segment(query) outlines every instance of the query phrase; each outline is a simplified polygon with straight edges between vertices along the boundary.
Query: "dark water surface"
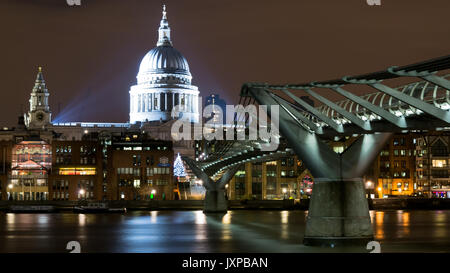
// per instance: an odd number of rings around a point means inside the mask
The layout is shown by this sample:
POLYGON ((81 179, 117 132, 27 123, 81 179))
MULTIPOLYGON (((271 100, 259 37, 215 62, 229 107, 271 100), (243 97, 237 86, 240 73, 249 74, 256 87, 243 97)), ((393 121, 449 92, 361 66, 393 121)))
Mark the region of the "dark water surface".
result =
MULTIPOLYGON (((206 215, 199 211, 137 211, 124 214, 75 214, 71 213, 49 214, 22 214, 0 213, 0 252, 69 252, 66 248, 68 241, 78 241, 81 246, 81 252, 187 252, 348 252, 370 252, 364 248, 327 248, 309 247, 302 245, 307 211, 249 211, 229 211, 227 215, 206 215)), ((381 252, 450 252, 450 210, 441 211, 370 211, 376 240, 381 242, 381 252)))

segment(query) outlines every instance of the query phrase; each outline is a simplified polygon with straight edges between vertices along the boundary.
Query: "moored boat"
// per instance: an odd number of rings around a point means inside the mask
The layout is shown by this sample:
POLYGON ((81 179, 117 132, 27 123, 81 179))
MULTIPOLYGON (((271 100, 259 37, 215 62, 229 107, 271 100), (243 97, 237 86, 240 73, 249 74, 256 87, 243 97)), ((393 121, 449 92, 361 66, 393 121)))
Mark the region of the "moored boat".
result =
POLYGON ((75 211, 73 212, 84 213, 122 213, 126 212, 126 208, 110 208, 107 203, 97 202, 91 202, 93 203, 89 203, 85 206, 75 206, 73 210, 75 211))
POLYGON ((44 205, 11 205, 8 211, 14 213, 40 213, 55 212, 56 210, 54 206, 44 205))

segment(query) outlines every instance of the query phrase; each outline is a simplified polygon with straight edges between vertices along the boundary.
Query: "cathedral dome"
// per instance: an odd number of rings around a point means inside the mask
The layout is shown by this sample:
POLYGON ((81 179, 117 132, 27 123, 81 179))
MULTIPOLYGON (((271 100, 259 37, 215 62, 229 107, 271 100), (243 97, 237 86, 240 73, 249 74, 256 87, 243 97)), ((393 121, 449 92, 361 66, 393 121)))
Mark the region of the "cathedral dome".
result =
POLYGON ((173 46, 171 39, 171 30, 167 18, 165 6, 163 6, 163 14, 158 31, 158 40, 155 47, 149 51, 143 58, 140 64, 136 85, 131 86, 129 93, 130 95, 130 123, 143 122, 151 122, 155 121, 164 122, 176 118, 182 117, 192 122, 198 122, 199 118, 199 93, 198 88, 191 83, 192 78, 186 58, 177 50, 173 46))
POLYGON ((191 76, 188 63, 185 57, 178 51, 170 45, 162 45, 154 48, 147 53, 141 61, 138 75, 143 76, 147 76, 150 74, 179 74, 189 76, 191 76))

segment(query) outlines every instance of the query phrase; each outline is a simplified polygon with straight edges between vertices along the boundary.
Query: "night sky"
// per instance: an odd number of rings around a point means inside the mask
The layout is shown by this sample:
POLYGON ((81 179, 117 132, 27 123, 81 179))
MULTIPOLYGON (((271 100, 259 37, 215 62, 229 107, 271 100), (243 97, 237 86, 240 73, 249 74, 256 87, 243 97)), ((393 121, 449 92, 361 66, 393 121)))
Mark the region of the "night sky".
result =
POLYGON ((16 125, 17 116, 29 107, 28 99, 33 86, 38 66, 43 66, 44 75, 50 92, 50 101, 53 118, 62 121, 93 121, 124 122, 128 121, 130 85, 136 84, 136 76, 141 59, 156 43, 162 4, 166 3, 173 44, 187 59, 193 76, 193 84, 197 85, 203 97, 218 92, 229 104, 237 102, 241 85, 245 82, 298 83, 333 79, 344 76, 377 71, 392 65, 402 65, 450 54, 450 25, 449 20, 450 0, 381 0, 382 6, 368 6, 365 0, 219 0, 81 0, 81 7, 69 7, 65 0, 0 0, 0 71, 1 89, 0 126, 16 125))

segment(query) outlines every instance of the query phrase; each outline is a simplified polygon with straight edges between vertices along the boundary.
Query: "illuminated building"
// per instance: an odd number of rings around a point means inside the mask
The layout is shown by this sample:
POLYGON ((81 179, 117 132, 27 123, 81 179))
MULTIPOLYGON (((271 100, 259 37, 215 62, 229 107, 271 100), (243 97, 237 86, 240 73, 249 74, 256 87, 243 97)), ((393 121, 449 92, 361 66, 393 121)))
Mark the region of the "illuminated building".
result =
POLYGON ((99 141, 93 140, 71 141, 64 141, 56 140, 52 142, 52 150, 53 154, 52 169, 49 186, 50 190, 50 198, 53 200, 68 200, 72 201, 81 200, 99 200, 106 199, 106 194, 103 187, 103 175, 102 152, 102 147, 99 141))
POLYGON ((416 186, 416 179, 415 175, 416 165, 415 143, 416 135, 412 133, 403 134, 395 134, 384 147, 375 161, 371 170, 366 175, 366 187, 369 193, 373 194, 375 198, 380 198, 394 196, 410 196, 414 195, 416 186))
POLYGON ((174 155, 171 141, 160 141, 148 139, 144 136, 122 134, 124 135, 114 137, 112 141, 112 145, 108 146, 108 163, 107 167, 108 177, 108 200, 168 200, 179 199, 179 192, 173 174, 173 162, 174 155))
POLYGON ((51 167, 52 154, 50 145, 43 141, 22 141, 12 147, 11 171, 9 176, 8 193, 8 200, 48 200, 48 177, 51 167))
POLYGON ((290 156, 281 159, 262 163, 244 163, 230 182, 227 191, 227 195, 230 200, 241 200, 246 199, 265 200, 288 199, 294 199, 307 198, 311 193, 311 184, 313 180, 312 176, 302 163, 296 156, 290 156))
POLYGON ((189 70, 189 66, 185 57, 172 46, 171 31, 167 18, 166 11, 164 5, 163 14, 158 32, 159 36, 156 47, 149 51, 142 59, 137 77, 137 85, 132 86, 130 90, 130 123, 158 121, 167 121, 171 119, 171 111, 174 106, 179 105, 182 117, 193 122, 198 122, 199 116, 198 111, 198 98, 199 92, 197 87, 191 84, 192 76, 189 70))
POLYGON ((448 131, 442 131, 440 132, 430 132, 421 136, 416 139, 416 158, 417 168, 416 172, 417 182, 416 190, 419 195, 423 195, 430 197, 450 198, 450 155, 449 151, 450 135, 448 131))
POLYGON ((49 106, 49 92, 46 86, 43 76, 41 67, 39 67, 38 72, 35 83, 31 93, 29 102, 30 104, 29 112, 24 115, 25 124, 28 128, 33 129, 42 129, 49 125, 51 121, 51 114, 49 106))

